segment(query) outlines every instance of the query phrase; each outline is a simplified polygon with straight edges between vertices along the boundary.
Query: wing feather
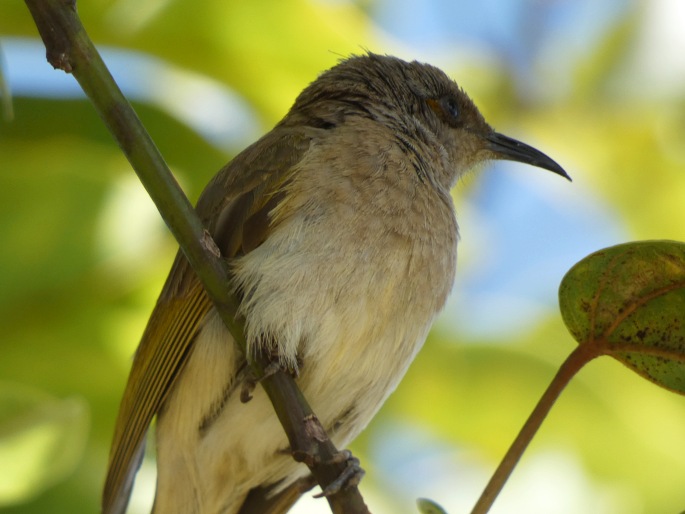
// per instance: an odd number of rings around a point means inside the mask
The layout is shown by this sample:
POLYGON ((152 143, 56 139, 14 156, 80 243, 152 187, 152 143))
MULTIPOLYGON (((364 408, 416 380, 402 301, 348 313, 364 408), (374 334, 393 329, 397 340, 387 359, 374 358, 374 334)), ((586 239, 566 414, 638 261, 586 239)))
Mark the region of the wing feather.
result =
MULTIPOLYGON (((159 409, 174 380, 182 367, 200 322, 211 308, 212 304, 198 280, 194 279, 194 283, 184 295, 171 297, 168 301, 159 301, 143 336, 140 348, 136 354, 118 416, 113 442, 109 468, 103 496, 103 512, 110 513, 124 512, 133 483, 133 479, 141 460, 147 431, 152 418, 159 409)), ((179 253, 175 266, 185 266, 178 261, 186 259, 179 253)))

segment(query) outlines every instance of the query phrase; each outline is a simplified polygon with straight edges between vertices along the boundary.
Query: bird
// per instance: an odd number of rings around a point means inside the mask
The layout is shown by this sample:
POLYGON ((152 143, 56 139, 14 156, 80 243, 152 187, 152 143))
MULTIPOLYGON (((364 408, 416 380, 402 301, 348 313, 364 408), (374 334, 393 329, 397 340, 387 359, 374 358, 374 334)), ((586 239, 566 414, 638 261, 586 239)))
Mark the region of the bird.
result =
POLYGON ((265 351, 277 365, 291 372, 336 447, 346 447, 368 423, 400 381, 427 337, 431 324, 444 305, 454 282, 459 234, 451 190, 460 177, 479 164, 498 159, 522 162, 570 178, 561 166, 539 150, 493 130, 465 92, 446 73, 431 65, 368 52, 344 58, 305 87, 281 122, 225 165, 203 190, 195 209, 229 265, 231 288, 241 302, 237 315, 244 321, 247 358, 238 349, 182 252, 178 253, 135 354, 117 418, 102 500, 103 514, 124 513, 151 424, 155 418, 157 482, 153 514, 237 514, 286 512, 303 491, 299 487, 309 470, 289 455, 288 442, 264 391, 257 386, 248 402, 241 401, 241 391, 250 379, 248 356, 265 351))

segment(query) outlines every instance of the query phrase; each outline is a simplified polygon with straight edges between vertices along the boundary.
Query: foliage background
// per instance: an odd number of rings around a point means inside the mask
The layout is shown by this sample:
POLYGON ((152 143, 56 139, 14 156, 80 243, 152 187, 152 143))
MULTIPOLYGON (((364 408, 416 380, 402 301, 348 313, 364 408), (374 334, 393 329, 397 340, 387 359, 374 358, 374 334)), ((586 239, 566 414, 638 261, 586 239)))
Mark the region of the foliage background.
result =
MULTIPOLYGON (((575 183, 514 164, 497 164, 467 178, 455 191, 462 234, 457 284, 451 301, 399 389, 353 448, 368 472, 361 488, 374 512, 412 512, 416 496, 432 497, 453 513, 467 511, 558 365, 574 346, 556 311, 556 289, 566 269, 594 249, 632 239, 685 239, 683 219, 685 200, 685 40, 677 24, 685 15, 679 0, 638 1, 536 0, 467 2, 366 0, 275 0, 191 2, 187 0, 80 0, 78 9, 86 27, 192 199, 221 165, 281 117, 300 90, 341 56, 367 49, 438 64, 461 83, 497 129, 539 147, 566 166, 575 183)), ((50 69, 25 5, 12 0, 0 6, 0 45, 5 88, 0 140, 0 511, 9 513, 96 512, 115 415, 132 354, 175 252, 175 245, 125 161, 71 77, 50 69)), ((679 511, 685 508, 685 401, 655 387, 608 358, 592 363, 563 395, 493 512, 634 514, 679 511)), ((145 512, 154 486, 152 456, 141 469, 131 512, 145 512)), ((297 512, 327 512, 324 503, 306 499, 297 512)))

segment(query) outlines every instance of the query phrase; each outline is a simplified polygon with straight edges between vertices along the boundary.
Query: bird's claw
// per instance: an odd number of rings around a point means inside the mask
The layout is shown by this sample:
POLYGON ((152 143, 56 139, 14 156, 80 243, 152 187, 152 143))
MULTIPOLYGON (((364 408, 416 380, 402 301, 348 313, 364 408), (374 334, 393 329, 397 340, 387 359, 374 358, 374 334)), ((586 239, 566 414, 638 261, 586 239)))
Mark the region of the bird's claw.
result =
POLYGON ((277 360, 273 360, 265 367, 263 375, 257 378, 251 368, 247 371, 246 376, 243 381, 240 394, 240 399, 242 403, 248 403, 252 398, 252 394, 258 383, 280 371, 292 373, 292 370, 278 362, 277 360))
POLYGON ((338 477, 324 488, 322 492, 314 496, 315 498, 328 497, 336 494, 348 487, 352 487, 359 484, 365 473, 365 471, 361 468, 359 459, 353 456, 349 450, 344 450, 337 453, 332 460, 333 463, 346 463, 346 467, 338 477))

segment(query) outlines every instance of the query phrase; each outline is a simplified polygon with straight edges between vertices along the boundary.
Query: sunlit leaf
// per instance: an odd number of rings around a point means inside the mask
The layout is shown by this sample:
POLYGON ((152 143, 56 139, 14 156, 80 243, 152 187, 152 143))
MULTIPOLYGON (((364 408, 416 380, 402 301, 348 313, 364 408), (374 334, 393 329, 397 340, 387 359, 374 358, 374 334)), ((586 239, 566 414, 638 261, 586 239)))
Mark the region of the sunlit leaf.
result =
POLYGON ((634 40, 636 32, 639 28, 639 21, 641 13, 637 9, 625 11, 622 16, 618 16, 600 40, 594 52, 588 54, 587 58, 580 63, 575 71, 576 75, 575 85, 578 96, 585 97, 602 93, 611 83, 617 69, 625 60, 631 50, 630 41, 634 40))
POLYGON ((80 461, 87 438, 89 416, 86 403, 78 398, 59 400, 32 389, 8 384, 0 384, 0 505, 8 505, 24 501, 36 495, 71 473, 80 461))
POLYGON ((645 241, 618 245, 593 253, 574 266, 563 279, 559 293, 562 316, 573 337, 582 345, 587 345, 596 355, 609 354, 640 374, 659 385, 680 393, 685 393, 685 243, 670 241, 645 241))
POLYGON ((13 118, 13 114, 11 94, 6 77, 6 66, 2 50, 2 46, 0 44, 0 119, 7 122, 13 118))

